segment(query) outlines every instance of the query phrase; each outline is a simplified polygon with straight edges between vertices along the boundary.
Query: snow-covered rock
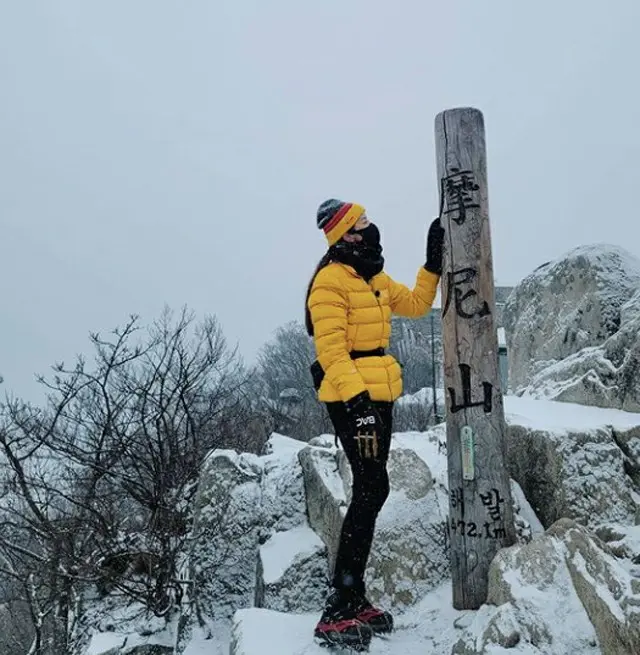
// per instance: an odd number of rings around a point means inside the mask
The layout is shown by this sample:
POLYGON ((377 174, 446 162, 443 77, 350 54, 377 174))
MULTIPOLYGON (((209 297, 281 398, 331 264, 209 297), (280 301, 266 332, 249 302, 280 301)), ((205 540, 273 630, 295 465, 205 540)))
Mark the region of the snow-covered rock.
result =
POLYGON ((631 576, 622 564, 613 557, 611 552, 583 529, 567 520, 563 520, 555 524, 549 532, 555 537, 562 539, 567 551, 566 561, 572 578, 573 585, 595 628, 604 655, 614 655, 640 652, 640 580, 631 576))
MULTIPOLYGON (((298 460, 298 453, 308 446, 303 442, 275 433, 269 438, 264 456, 239 454, 234 451, 213 451, 203 465, 194 506, 193 546, 189 555, 189 574, 194 583, 189 600, 194 601, 199 611, 193 612, 194 602, 186 605, 180 619, 176 642, 176 653, 188 653, 190 642, 205 620, 207 625, 230 619, 237 608, 258 605, 289 610, 292 606, 317 605, 326 591, 327 566, 326 553, 321 541, 309 527, 302 470, 298 460)), ((205 635, 212 629, 205 626, 205 635)))
POLYGON ((258 582, 255 606, 286 612, 296 612, 313 611, 322 605, 327 593, 327 574, 328 570, 326 548, 322 541, 308 525, 300 525, 284 532, 275 533, 260 549, 259 565, 257 574, 258 582))
POLYGON ((415 451, 408 448, 395 448, 391 450, 387 466, 391 492, 398 492, 405 495, 408 500, 419 500, 425 497, 430 492, 434 485, 434 480, 427 463, 418 456, 415 451))
POLYGON ((235 608, 253 604, 256 590, 256 574, 261 518, 261 496, 260 479, 262 471, 257 457, 244 454, 239 455, 234 451, 223 450, 212 452, 206 460, 202 468, 194 510, 193 543, 190 559, 190 575, 201 611, 209 616, 232 615, 235 608))
POLYGON ((607 245, 577 247, 557 260, 539 267, 516 287, 508 299, 504 310, 509 356, 509 378, 511 387, 516 393, 604 407, 612 407, 640 411, 640 267, 640 261, 621 248, 607 245))
POLYGON ((605 544, 609 550, 630 573, 635 578, 640 578, 640 525, 633 525, 633 526, 611 523, 599 526, 595 531, 596 536, 605 544))
POLYGON ((100 632, 95 632, 92 636, 86 650, 86 655, 174 655, 173 638, 172 629, 164 625, 156 631, 138 631, 122 632, 121 630, 100 632))
POLYGON ((303 472, 308 520, 310 525, 321 538, 327 548, 329 567, 333 569, 343 520, 347 509, 346 482, 343 478, 336 457, 336 449, 308 446, 299 452, 299 461, 303 472))
POLYGON ((626 474, 624 468, 624 456, 614 439, 610 429, 600 428, 587 432, 573 432, 562 436, 552 431, 536 431, 512 424, 508 429, 508 467, 513 477, 519 482, 541 521, 547 527, 561 517, 572 517, 584 524, 593 526, 608 521, 634 523, 637 511, 636 494, 631 480, 626 474))
MULTIPOLYGON (((640 526, 634 526, 637 500, 634 473, 640 470, 640 415, 613 409, 592 408, 525 397, 506 396, 505 407, 508 428, 509 462, 513 464, 511 485, 519 540, 513 551, 531 546, 518 560, 510 561, 498 579, 515 582, 508 597, 503 587, 500 607, 486 605, 476 612, 457 613, 451 607, 447 535, 444 529, 448 510, 446 440, 444 424, 425 432, 394 433, 389 462, 391 495, 380 513, 366 577, 370 597, 393 610, 400 630, 388 641, 375 640, 370 652, 436 655, 455 653, 496 655, 506 648, 517 654, 599 653, 600 631, 574 578, 580 570, 571 568, 570 542, 543 530, 564 514, 598 531, 629 576, 635 567, 640 569, 640 526), (540 549, 543 568, 556 566, 558 573, 549 589, 569 586, 570 591, 543 601, 545 591, 534 591, 538 582, 525 580, 525 572, 537 562, 535 553, 540 549), (548 546, 552 539, 562 543, 562 557, 548 546)), ((255 544, 254 596, 236 605, 233 621, 232 654, 275 653, 279 655, 311 655, 325 652, 312 642, 313 627, 318 619, 331 570, 326 551, 335 548, 350 495, 350 471, 344 454, 326 434, 309 444, 273 435, 266 455, 244 459, 237 455, 226 476, 226 493, 234 496, 233 486, 257 485, 252 517, 259 538, 255 544)), ((195 637, 184 655, 200 654, 195 637)), ((619 598, 624 607, 635 601, 629 595, 619 598)), ((203 641, 202 649, 218 654, 213 645, 203 641)), ((600 566, 586 569, 595 580, 600 566)))
POLYGON ((514 652, 541 655, 583 655, 600 653, 594 628, 572 584, 571 575, 565 561, 566 550, 551 537, 545 534, 526 545, 513 547, 499 551, 490 567, 487 603, 473 613, 469 625, 453 648, 452 655, 488 655, 506 648, 514 652))
POLYGON ((303 476, 298 460, 298 452, 307 446, 304 442, 274 433, 270 437, 267 442, 267 454, 260 458, 262 466, 262 476, 260 484, 262 495, 262 527, 264 535, 268 535, 274 532, 285 531, 300 525, 306 524, 306 503, 303 476))
POLYGON ((114 594, 101 597, 85 597, 83 612, 78 618, 76 633, 79 638, 70 653, 81 653, 85 655, 146 655, 150 653, 158 655, 173 655, 176 636, 177 622, 177 614, 158 617, 148 611, 142 602, 133 602, 119 594, 114 594))
POLYGON ((530 544, 502 549, 491 564, 487 603, 475 613, 467 628, 453 648, 452 655, 483 655, 498 652, 497 647, 513 649, 517 653, 553 655, 581 655, 585 654, 620 655, 640 652, 640 622, 638 582, 613 556, 608 547, 582 527, 567 518, 554 523, 544 535, 536 537, 530 544))
POLYGON ((305 447, 305 443, 274 433, 267 442, 267 454, 261 457, 229 451, 213 451, 203 465, 194 509, 193 548, 190 554, 191 574, 199 605, 205 615, 230 617, 237 607, 250 606, 255 602, 258 582, 256 575, 260 543, 265 541, 274 533, 306 524, 306 508, 302 475, 297 460, 298 451, 305 447))
POLYGON ((86 655, 174 655, 174 650, 172 645, 150 643, 130 644, 127 635, 118 635, 106 633, 97 633, 90 644, 86 655))
POLYGON ((565 403, 533 400, 528 398, 505 397, 505 406, 508 431, 507 448, 508 467, 513 478, 520 484, 526 498, 545 527, 564 517, 575 519, 580 523, 592 527, 611 522, 634 524, 637 520, 640 499, 633 477, 628 474, 639 464, 625 454, 619 443, 636 457, 640 446, 638 426, 640 415, 615 410, 596 408, 583 408, 565 403))

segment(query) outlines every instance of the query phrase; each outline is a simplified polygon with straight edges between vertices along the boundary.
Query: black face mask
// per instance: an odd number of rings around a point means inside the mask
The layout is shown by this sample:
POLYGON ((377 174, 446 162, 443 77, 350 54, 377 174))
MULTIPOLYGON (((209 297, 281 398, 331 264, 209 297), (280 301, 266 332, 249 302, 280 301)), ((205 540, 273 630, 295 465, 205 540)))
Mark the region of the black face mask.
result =
POLYGON ((375 275, 382 271, 384 264, 380 242, 380 232, 375 224, 371 223, 361 231, 350 230, 350 234, 357 234, 362 237, 362 241, 352 242, 340 241, 330 248, 330 252, 335 260, 353 267, 359 275, 368 281, 375 275))
POLYGON ((377 226, 373 223, 369 223, 367 227, 361 230, 351 232, 351 233, 362 236, 362 242, 367 246, 375 248, 380 245, 380 232, 377 226))

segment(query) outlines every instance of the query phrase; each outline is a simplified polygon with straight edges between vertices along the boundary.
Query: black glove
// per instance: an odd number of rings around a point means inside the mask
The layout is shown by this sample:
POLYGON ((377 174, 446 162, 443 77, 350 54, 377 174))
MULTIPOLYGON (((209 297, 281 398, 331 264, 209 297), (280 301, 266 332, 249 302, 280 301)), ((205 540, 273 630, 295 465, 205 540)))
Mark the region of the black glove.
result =
POLYGON ((360 456, 364 458, 371 458, 376 459, 378 455, 378 439, 382 425, 379 413, 371 401, 369 394, 365 391, 352 398, 344 403, 349 418, 351 422, 352 433, 357 444, 360 456))
POLYGON ((439 218, 436 218, 431 224, 429 228, 426 247, 426 262, 423 267, 428 271, 440 276, 442 272, 443 244, 444 234, 444 230, 441 226, 439 218))

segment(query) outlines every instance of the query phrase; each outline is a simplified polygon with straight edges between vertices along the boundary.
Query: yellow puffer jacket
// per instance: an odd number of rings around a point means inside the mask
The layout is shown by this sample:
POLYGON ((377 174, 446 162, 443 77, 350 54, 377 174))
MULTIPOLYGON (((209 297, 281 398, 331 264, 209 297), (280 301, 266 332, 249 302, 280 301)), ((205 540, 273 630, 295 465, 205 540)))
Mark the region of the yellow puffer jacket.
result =
POLYGON ((391 330, 391 313, 409 317, 420 317, 432 307, 440 276, 427 271, 422 266, 418 271, 416 284, 413 290, 393 280, 383 271, 367 282, 350 266, 334 262, 319 271, 313 283, 308 302, 314 329, 314 339, 318 361, 325 373, 318 395, 321 402, 346 401, 366 390, 374 401, 394 401, 402 392, 402 376, 400 366, 392 355, 365 357, 353 360, 349 354, 352 350, 365 351, 388 347, 391 330))

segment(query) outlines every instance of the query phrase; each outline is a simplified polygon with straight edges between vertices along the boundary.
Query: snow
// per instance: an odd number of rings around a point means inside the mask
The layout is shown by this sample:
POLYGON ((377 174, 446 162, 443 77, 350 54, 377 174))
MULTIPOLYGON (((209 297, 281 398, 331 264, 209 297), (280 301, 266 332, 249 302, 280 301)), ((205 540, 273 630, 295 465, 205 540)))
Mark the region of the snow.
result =
POLYGON ((593 407, 556 401, 536 399, 528 397, 504 396, 505 414, 508 422, 538 430, 559 431, 589 431, 601 428, 611 427, 615 430, 624 430, 640 425, 640 413, 634 413, 616 409, 593 407))
POLYGON ((528 276, 530 279, 541 278, 546 285, 551 283, 548 274, 550 269, 562 264, 567 260, 583 259, 589 262, 590 266, 596 269, 599 276, 607 281, 607 286, 622 290, 626 293, 627 288, 640 284, 640 260, 625 249, 617 245, 601 243, 578 246, 562 254, 559 258, 540 267, 528 276))
MULTIPOLYGON (((392 448, 406 449, 414 451, 417 456, 425 462, 437 486, 444 489, 448 488, 448 479, 446 449, 446 426, 442 424, 424 433, 415 431, 398 433, 393 434, 392 448)), ((393 500, 391 494, 386 504, 393 500)))
POLYGON ((144 636, 134 633, 100 632, 93 634, 85 655, 110 655, 117 652, 128 652, 136 647, 157 645, 166 647, 167 649, 173 647, 174 637, 172 630, 167 630, 148 636, 144 636))
POLYGON ((268 455, 272 455, 276 457, 285 457, 292 454, 295 454, 307 445, 305 442, 274 432, 273 432, 267 441, 266 449, 268 455))
POLYGON ((93 634, 85 655, 100 655, 108 652, 111 650, 120 649, 125 643, 127 635, 113 632, 101 632, 93 634))
MULTIPOLYGON (((396 403, 399 405, 425 404, 430 405, 433 401, 433 391, 432 387, 425 387, 412 394, 405 394, 397 399, 396 403)), ((436 399, 439 405, 445 400, 445 396, 444 389, 438 388, 436 390, 436 399)))
POLYGON ((231 638, 231 633, 229 623, 220 621, 221 622, 213 622, 209 625, 207 631, 195 625, 193 635, 188 645, 181 655, 229 655, 229 645, 231 638))
MULTIPOLYGON (((450 652, 452 645, 458 638, 460 632, 453 626, 454 620, 464 613, 451 608, 451 585, 448 583, 437 588, 409 611, 396 617, 397 630, 390 637, 373 639, 369 652, 373 655, 442 655, 450 652)), ((285 614, 264 609, 250 608, 237 611, 232 630, 232 647, 229 655, 327 655, 327 650, 314 643, 313 630, 319 618, 318 614, 285 614)))
POLYGON ((287 569, 293 564, 295 559, 299 556, 311 555, 324 548, 323 542, 307 524, 298 526, 286 531, 276 533, 259 549, 263 567, 263 579, 266 584, 271 584, 280 580, 287 569))
POLYGON ((585 560, 581 553, 577 552, 573 556, 573 562, 580 573, 593 587, 599 597, 607 606, 612 615, 618 619, 623 624, 626 619, 624 612, 608 587, 598 581, 590 574, 585 560))

